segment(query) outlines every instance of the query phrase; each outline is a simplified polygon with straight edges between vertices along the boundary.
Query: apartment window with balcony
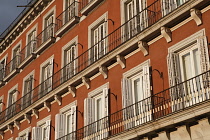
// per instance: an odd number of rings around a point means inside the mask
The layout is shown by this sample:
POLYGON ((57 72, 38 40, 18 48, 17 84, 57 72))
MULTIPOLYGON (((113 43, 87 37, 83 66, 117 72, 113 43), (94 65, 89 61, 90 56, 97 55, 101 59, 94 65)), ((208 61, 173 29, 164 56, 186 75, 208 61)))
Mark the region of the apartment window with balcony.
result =
POLYGON ((31 73, 27 76, 24 78, 23 85, 24 85, 23 90, 23 92, 22 105, 23 103, 22 107, 25 108, 29 106, 30 105, 31 105, 32 96, 33 82, 34 79, 33 72, 31 73))
POLYGON ((75 42, 72 44, 64 50, 64 79, 66 80, 71 78, 72 77, 76 74, 76 60, 75 60, 77 55, 76 50, 77 44, 76 46, 75 42))
POLYGON ((20 63, 20 50, 21 48, 19 44, 18 46, 13 49, 12 56, 12 64, 11 71, 17 68, 20 63))
POLYGON ((44 19, 44 39, 43 40, 44 42, 49 39, 49 38, 54 36, 54 23, 53 25, 54 21, 54 15, 55 14, 51 13, 44 19))
POLYGON ((52 83, 53 67, 53 59, 52 57, 50 58, 41 65, 41 90, 39 94, 41 98, 43 96, 52 90, 52 83))
POLYGON ((122 11, 124 11, 124 13, 122 13, 123 21, 123 23, 126 22, 125 29, 124 33, 125 39, 128 39, 134 36, 134 35, 148 26, 148 20, 147 16, 148 12, 145 8, 146 8, 146 0, 122 0, 122 11))
POLYGON ((69 139, 76 139, 76 134, 72 132, 76 131, 76 120, 77 114, 76 107, 77 109, 76 104, 76 102, 73 102, 66 106, 61 109, 60 108, 60 113, 58 114, 56 114, 56 119, 55 132, 56 136, 55 134, 56 139, 60 138, 66 135, 68 135, 64 138, 69 139))
POLYGON ((6 57, 1 60, 0 61, 0 81, 2 81, 5 75, 5 71, 6 61, 6 57))
POLYGON ((36 29, 33 30, 28 34, 27 39, 27 44, 28 42, 27 46, 26 53, 25 57, 27 57, 33 53, 36 47, 36 29))
MULTIPOLYGON (((86 136, 90 135, 107 128, 108 126, 108 118, 103 118, 107 116, 108 116, 108 84, 105 84, 100 87, 89 93, 89 97, 85 99, 84 104, 84 119, 86 128, 85 133, 86 136)), ((108 133, 106 132, 102 132, 98 134, 98 137, 103 138, 104 138, 108 136, 108 133)))
POLYGON ((42 120, 38 122, 37 123, 37 127, 33 127, 32 130, 32 140, 50 140, 50 135, 51 125, 51 121, 49 117, 49 116, 47 117, 42 120))
POLYGON ((91 46, 89 54, 90 54, 90 62, 92 63, 96 61, 102 57, 106 54, 108 50, 107 49, 107 38, 105 38, 107 35, 107 13, 106 13, 103 15, 93 23, 89 26, 89 37, 91 41, 89 44, 89 46, 91 46))
POLYGON ((13 116, 16 112, 16 104, 13 104, 16 102, 17 98, 18 89, 17 91, 18 86, 16 84, 13 88, 8 91, 8 94, 7 107, 8 105, 7 110, 7 117, 9 118, 13 116))
POLYGON ((77 8, 78 4, 76 2, 78 1, 72 0, 65 0, 65 10, 66 8, 65 17, 65 22, 63 23, 68 23, 66 22, 71 21, 69 20, 76 16, 76 10, 78 7, 77 8))
POLYGON ((198 32, 193 36, 189 37, 182 41, 169 48, 169 53, 167 59, 168 63, 169 81, 170 87, 175 86, 175 87, 171 89, 171 97, 173 102, 174 100, 174 105, 172 106, 172 110, 174 111, 181 108, 185 106, 185 107, 190 106, 196 103, 200 102, 204 100, 209 99, 209 95, 206 93, 201 91, 204 90, 208 85, 208 81, 207 77, 208 77, 206 74, 199 76, 198 75, 205 72, 209 70, 209 65, 208 46, 206 36, 204 36, 202 30, 198 32), (178 84, 182 82, 185 82, 181 84, 178 84), (183 106, 182 102, 183 103, 184 101, 184 106, 183 106), (180 104, 177 103, 180 102, 180 104))
POLYGON ((163 15, 166 15, 175 9, 179 6, 186 2, 188 0, 162 0, 162 6, 163 8, 162 12, 163 10, 163 15))
POLYGON ((129 119, 136 118, 132 120, 134 121, 132 122, 126 123, 125 126, 126 129, 131 128, 135 126, 146 122, 151 120, 152 119, 151 108, 152 110, 150 87, 150 75, 149 64, 149 60, 135 67, 127 72, 123 74, 122 85, 123 103, 123 107, 126 108, 123 113, 123 117, 125 121, 129 119))

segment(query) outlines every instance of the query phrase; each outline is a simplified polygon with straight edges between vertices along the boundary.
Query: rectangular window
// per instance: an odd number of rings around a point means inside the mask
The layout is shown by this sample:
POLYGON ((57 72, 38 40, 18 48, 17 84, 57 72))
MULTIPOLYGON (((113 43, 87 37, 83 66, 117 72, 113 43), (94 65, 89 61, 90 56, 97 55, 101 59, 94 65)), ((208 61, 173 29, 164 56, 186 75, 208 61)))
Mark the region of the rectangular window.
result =
POLYGON ((125 128, 128 129, 151 120, 152 118, 151 110, 152 108, 150 86, 150 72, 148 63, 143 63, 136 67, 135 67, 124 74, 124 78, 122 80, 122 84, 123 102, 123 106, 125 109, 123 113, 124 120, 132 119, 133 121, 126 124, 125 123, 125 128))
POLYGON ((27 57, 33 53, 31 52, 34 52, 36 45, 36 29, 32 30, 34 31, 30 31, 32 32, 28 34, 28 40, 27 38, 28 45, 27 43, 26 53, 25 57, 27 57))
POLYGON ((17 96, 17 89, 15 88, 16 89, 11 89, 13 90, 9 91, 8 96, 8 104, 7 111, 7 115, 9 118, 13 116, 16 112, 16 107, 15 109, 16 105, 14 103, 16 102, 17 96))
POLYGON ((32 130, 32 140, 50 140, 50 136, 51 124, 51 120, 48 120, 44 122, 37 127, 33 127, 32 130))
MULTIPOLYGON (((105 117, 108 115, 108 88, 104 87, 100 87, 94 91, 90 93, 90 97, 86 98, 84 102, 85 102, 84 116, 86 128, 86 134, 84 135, 88 136, 92 134, 98 132, 96 131, 102 130, 108 127, 108 118, 105 117), (106 121, 107 123, 105 123, 106 121), (92 125, 89 125, 90 124, 92 125)), ((102 132, 97 135, 96 136, 96 137, 105 138, 109 135, 108 134, 107 132, 102 132)))
POLYGON ((125 25, 125 29, 124 33, 125 39, 129 39, 135 35, 140 31, 141 31, 147 27, 148 25, 148 18, 147 16, 148 12, 146 8, 146 0, 128 0, 124 2, 124 12, 126 12, 122 14, 124 14, 126 24, 125 25))
POLYGON ((44 42, 49 39, 49 38, 54 36, 54 24, 53 26, 54 21, 54 17, 53 13, 51 14, 45 18, 44 25, 45 29, 44 27, 44 39, 43 40, 44 42))
POLYGON ((2 81, 5 75, 5 70, 6 62, 6 58, 5 58, 1 60, 0 63, 0 81, 2 81))
POLYGON ((65 80, 69 79, 76 74, 76 59, 75 61, 76 57, 76 45, 73 43, 71 46, 64 50, 64 67, 65 65, 64 74, 65 80))
POLYGON ((107 50, 106 49, 107 45, 106 47, 107 42, 105 41, 107 41, 105 37, 106 37, 107 33, 106 32, 106 25, 107 25, 105 21, 104 21, 98 25, 94 28, 93 28, 91 32, 93 39, 92 37, 91 50, 91 55, 90 53, 91 58, 91 62, 94 62, 106 54, 107 50))
POLYGON ((31 106, 32 94, 33 80, 33 75, 30 75, 26 80, 25 78, 24 85, 23 98, 21 99, 23 99, 22 103, 23 103, 22 107, 25 108, 29 106, 30 104, 31 106))
POLYGON ((52 83, 53 67, 53 60, 51 57, 51 59, 47 61, 43 64, 42 65, 44 66, 41 66, 41 88, 40 97, 44 96, 45 95, 52 90, 52 83))
POLYGON ((56 134, 56 139, 60 138, 66 135, 65 139, 76 139, 76 134, 72 132, 76 131, 76 117, 77 115, 76 106, 74 105, 72 106, 65 110, 66 111, 59 114, 56 114, 56 124, 55 128, 56 134))
POLYGON ((185 41, 183 41, 178 44, 179 48, 177 48, 177 44, 171 47, 176 49, 169 53, 167 58, 168 63, 169 79, 169 83, 171 87, 173 87, 170 91, 171 96, 173 104, 174 104, 172 108, 173 111, 181 109, 181 108, 190 106, 203 101, 207 99, 209 99, 209 95, 203 92, 204 91, 206 87, 206 83, 204 79, 208 79, 206 74, 201 75, 199 74, 204 73, 209 70, 209 66, 208 49, 207 40, 205 36, 201 37, 198 37, 196 41, 192 39, 189 40, 193 41, 187 45, 186 45, 185 41), (183 46, 181 45, 184 44, 183 46))
POLYGON ((75 13, 76 15, 75 11, 76 13, 76 9, 78 5, 77 4, 75 1, 76 0, 65 0, 65 10, 66 8, 65 17, 65 23, 66 23, 71 19, 76 16, 75 13))
POLYGON ((11 71, 17 68, 20 63, 20 48, 21 50, 20 45, 18 45, 13 51, 12 65, 11 70, 11 71))

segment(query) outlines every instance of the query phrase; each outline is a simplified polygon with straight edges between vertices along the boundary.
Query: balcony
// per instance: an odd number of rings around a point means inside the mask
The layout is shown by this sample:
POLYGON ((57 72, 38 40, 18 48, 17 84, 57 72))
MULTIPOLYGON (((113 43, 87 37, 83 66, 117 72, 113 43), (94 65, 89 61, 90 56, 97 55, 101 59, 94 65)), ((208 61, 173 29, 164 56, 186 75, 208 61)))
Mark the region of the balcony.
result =
POLYGON ((86 15, 90 12, 98 5, 100 4, 98 3, 100 3, 104 0, 82 0, 81 3, 81 11, 80 11, 82 15, 86 15))
POLYGON ((74 25, 78 23, 80 19, 78 14, 78 10, 79 4, 77 1, 75 1, 56 18, 56 36, 60 36, 59 37, 63 35, 66 31, 74 25))
POLYGON ((34 53, 35 47, 36 49, 37 41, 35 40, 33 40, 27 44, 20 52, 20 66, 19 64, 18 68, 21 69, 31 62, 36 56, 34 53))
POLYGON ((16 55, 5 67, 5 76, 3 80, 4 81, 6 82, 7 81, 12 78, 15 74, 19 73, 19 71, 18 67, 20 63, 20 57, 21 59, 20 55, 16 55))
MULTIPOLYGON (((135 36, 139 35, 145 31, 151 32, 152 36, 155 30, 149 30, 148 28, 155 25, 159 25, 158 21, 165 17, 166 17, 166 18, 170 17, 172 19, 167 19, 167 22, 174 20, 175 16, 180 16, 176 14, 173 16, 167 16, 166 14, 163 18, 162 15, 161 2, 158 0, 139 13, 131 19, 119 27, 104 38, 99 41, 98 44, 106 40, 108 41, 102 50, 98 50, 98 54, 90 56, 91 52, 95 49, 96 44, 76 58, 71 62, 55 73, 50 77, 52 80, 51 88, 43 89, 43 83, 34 88, 29 94, 32 94, 30 104, 23 106, 25 107, 20 106, 23 99, 23 97, 16 102, 16 107, 17 112, 13 113, 13 117, 19 119, 21 118, 19 114, 24 111, 32 112, 28 106, 33 106, 33 108, 39 108, 43 106, 43 97, 45 100, 53 100, 53 95, 58 92, 60 95, 64 90, 66 93, 68 85, 74 82, 81 82, 81 76, 76 77, 77 75, 98 70, 98 66, 95 62, 103 60, 103 64, 111 64, 107 62, 116 59, 116 54, 122 53, 126 50, 133 51, 130 46, 125 44, 134 38, 136 40, 135 36), (136 22, 139 17, 141 13, 148 13, 146 17, 141 24, 136 24, 132 30, 127 30, 130 22, 136 22), (66 72, 69 66, 71 67, 71 73, 66 72), (109 55, 109 60, 104 59, 109 55), (72 67, 72 63, 76 63, 77 64, 72 67), (142 23, 148 23, 144 25, 142 27, 142 23)), ((169 97, 164 97, 169 95, 170 95, 172 90, 176 91, 176 90, 178 85, 155 95, 151 96, 150 99, 161 100, 161 102, 164 98, 164 102, 161 107, 163 107, 167 101, 176 106, 168 105, 168 110, 161 110, 161 113, 158 112, 151 109, 148 111, 153 111, 150 116, 151 119, 146 119, 145 122, 148 121, 153 120, 157 117, 158 118, 167 114, 178 111, 198 103, 203 102, 209 98, 203 98, 197 102, 193 101, 183 106, 177 104, 176 102, 183 102, 187 100, 185 95, 181 95, 182 98, 178 98, 173 100, 169 97), (163 114, 164 115, 158 115, 154 117, 154 114, 163 114), (166 95, 161 95, 164 93, 166 95), (175 107, 179 107, 178 109, 175 107)), ((52 40, 54 34, 50 31, 45 31, 52 33, 47 38, 43 37, 44 31, 39 35, 40 40, 37 40, 37 43, 35 51, 48 42, 48 40, 52 40)), ((85 134, 82 132, 87 128, 82 128, 75 132, 78 137, 87 137, 91 135, 94 136, 96 131, 92 132, 88 132, 85 134), (79 130, 81 134, 77 134, 79 130)), ((0 123, 6 124, 8 119, 4 110, 1 114, 0 117, 1 118, 0 123)), ((203 81, 198 77, 200 83, 206 86, 199 86, 204 90, 208 90, 206 84, 209 80, 203 81)), ((114 120, 110 122, 108 128, 109 128, 120 120, 120 119, 117 119, 116 122, 114 120)), ((203 97, 205 95, 200 92, 192 92, 196 95, 196 99, 201 93, 203 97)), ((189 8, 183 8, 185 12, 189 12, 190 7, 189 5, 184 5, 189 8)), ((209 76, 209 72, 207 72, 199 76, 203 77, 209 76)), ((195 83, 195 77, 194 80, 190 79, 191 82, 184 81, 189 84, 191 83, 197 84, 197 82, 195 83)), ((117 128, 116 127, 116 131, 121 131, 122 128, 124 132, 124 126, 121 127, 117 128)), ((114 135, 118 132, 108 132, 114 135)), ((122 118, 121 117, 121 122, 125 123, 122 118)), ((134 120, 131 118, 127 120, 129 121, 134 120)), ((131 113, 131 117, 136 115, 131 113)), ((157 30, 159 31, 160 27, 158 26, 157 30)), ((181 83, 180 85, 184 86, 184 83, 181 83)), ((155 108, 151 104, 150 107, 155 108)), ((155 103, 156 105, 161 103, 155 103)))
POLYGON ((102 139, 112 137, 125 131, 131 130, 138 127, 142 126, 147 123, 155 121, 165 117, 170 116, 170 114, 174 114, 196 106, 201 103, 206 101, 210 99, 210 80, 209 82, 210 75, 210 71, 209 71, 202 74, 192 78, 179 84, 175 86, 160 92, 151 96, 132 105, 122 109, 89 125, 79 129, 78 130, 58 139, 58 140, 69 139, 91 139, 97 138, 102 139))
POLYGON ((48 47, 55 42, 55 32, 54 34, 55 25, 53 22, 52 24, 45 28, 36 38, 36 43, 38 43, 34 46, 36 46, 34 52, 34 54, 39 54, 48 47))

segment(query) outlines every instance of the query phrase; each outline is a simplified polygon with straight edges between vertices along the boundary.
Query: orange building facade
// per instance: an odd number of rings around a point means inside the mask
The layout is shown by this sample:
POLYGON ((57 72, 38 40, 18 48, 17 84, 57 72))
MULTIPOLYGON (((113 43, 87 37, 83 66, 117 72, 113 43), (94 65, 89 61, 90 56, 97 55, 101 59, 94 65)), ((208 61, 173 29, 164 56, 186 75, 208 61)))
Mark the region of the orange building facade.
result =
POLYGON ((90 140, 96 140, 105 139, 116 140, 120 139, 125 140, 191 140, 210 139, 209 109, 210 89, 209 55, 210 19, 210 2, 206 0, 31 0, 26 8, 1 36, 0 47, 0 139, 5 140, 77 140, 81 139, 90 140))

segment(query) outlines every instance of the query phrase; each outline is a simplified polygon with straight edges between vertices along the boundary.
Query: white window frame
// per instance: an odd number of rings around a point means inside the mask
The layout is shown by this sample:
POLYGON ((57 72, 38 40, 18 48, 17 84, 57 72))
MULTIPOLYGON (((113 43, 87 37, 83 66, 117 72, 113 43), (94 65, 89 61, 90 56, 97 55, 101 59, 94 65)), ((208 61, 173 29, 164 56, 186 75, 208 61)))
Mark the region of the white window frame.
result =
MULTIPOLYGON (((210 98, 208 94, 205 96, 203 96, 208 98, 203 99, 201 95, 199 95, 199 98, 197 94, 202 94, 202 92, 200 93, 194 92, 189 95, 185 96, 185 94, 188 94, 183 92, 184 91, 179 92, 177 92, 181 90, 173 90, 173 88, 171 89, 171 93, 172 111, 175 111, 181 109, 183 106, 183 99, 185 103, 185 106, 189 106, 194 104, 198 102, 197 101, 202 100, 208 99, 210 98), (196 98, 196 102, 195 100, 193 103, 192 100, 196 98), (188 99, 188 97, 192 96, 191 99, 188 99), (179 93, 183 95, 180 97, 179 93), (193 99, 192 98, 193 96, 193 99)), ((203 29, 195 33, 181 41, 177 43, 169 48, 168 49, 168 54, 174 53, 178 54, 177 55, 184 50, 190 50, 192 45, 195 44, 193 45, 197 46, 199 53, 201 53, 201 49, 199 52, 199 40, 204 40, 202 39, 206 37, 205 29, 203 29)), ((183 73, 181 71, 182 68, 180 60, 177 62, 176 62, 178 66, 176 66, 180 69, 175 72, 178 73, 177 77, 172 77, 171 75, 171 71, 174 71, 174 69, 170 68, 169 61, 173 61, 168 58, 168 71, 169 83, 169 87, 174 86, 179 83, 182 82, 183 78, 182 80, 183 73), (174 79, 178 79, 179 80, 174 80, 174 79), (175 82, 179 81, 178 82, 178 83, 175 82)), ((209 69, 209 56, 205 56, 206 58, 207 63, 203 64, 201 62, 201 68, 205 66, 208 71, 209 69)), ((183 85, 181 84, 180 86, 176 86, 176 88, 180 88, 183 89, 184 83, 183 85)), ((209 47, 205 46, 205 49, 208 50, 208 48, 209 47)), ((203 73, 205 71, 201 69, 201 73, 203 73)), ((194 86, 196 86, 195 84, 194 86)), ((202 84, 201 85, 202 87, 202 84)))
MULTIPOLYGON (((75 37, 64 46, 62 48, 62 57, 61 55, 62 64, 61 62, 63 68, 66 64, 65 63, 66 59, 65 61, 66 57, 66 52, 64 51, 69 50, 73 45, 75 48, 75 58, 79 57, 78 56, 78 36, 75 37)), ((76 74, 76 72, 77 72, 75 68, 76 68, 78 63, 77 64, 77 60, 75 60, 74 65, 74 72, 72 73, 76 74)))
MULTIPOLYGON (((54 121, 56 121, 55 125, 56 123, 55 130, 55 139, 57 139, 66 135, 70 133, 68 132, 67 131, 67 117, 66 115, 73 114, 71 113, 76 113, 77 114, 76 110, 74 110, 74 112, 71 111, 72 107, 75 107, 73 108, 77 107, 77 100, 74 101, 67 105, 63 107, 59 110, 59 114, 56 115, 56 120, 54 121), (64 116, 60 116, 63 117, 59 119, 64 119, 65 120, 57 120, 57 115, 61 115, 61 114, 65 115, 65 117, 66 118, 63 118, 64 116), (60 124, 60 122, 59 121, 65 122, 65 124, 60 124), (59 122, 59 127, 58 125, 59 122), (61 127, 63 128, 60 128, 61 127)), ((75 126, 74 127, 76 128, 72 128, 72 127, 71 125, 71 129, 75 129, 75 130, 70 131, 73 132, 77 130, 76 129, 77 125, 76 127, 77 117, 77 115, 75 115, 73 119, 75 119, 75 123, 74 121, 75 126)), ((72 132, 71 134, 70 136, 69 134, 67 139, 72 138, 73 136, 73 139, 75 135, 72 132)))
MULTIPOLYGON (((34 30, 35 32, 35 40, 33 41, 36 45, 36 40, 38 29, 38 22, 35 26, 30 29, 31 30, 27 32, 26 37, 26 43, 27 47, 26 45, 27 49, 26 48, 25 52, 27 55, 28 47, 29 43, 32 43, 27 40, 29 40, 29 36, 34 30)), ((34 50, 31 52, 32 53, 34 50)), ((25 57, 27 56, 26 54, 25 57)), ((31 48, 30 47, 30 49, 31 49, 31 48)), ((35 49, 35 48, 34 47, 34 49, 35 49)))
POLYGON ((131 69, 123 74, 122 85, 122 98, 123 108, 125 108, 131 105, 132 105, 131 109, 133 109, 135 110, 137 106, 139 108, 143 108, 146 110, 141 110, 145 113, 136 114, 137 111, 133 111, 134 112, 129 111, 130 109, 128 109, 128 112, 127 112, 126 108, 123 113, 124 114, 123 116, 125 120, 132 118, 132 116, 136 117, 137 115, 139 119, 133 119, 134 124, 133 122, 127 123, 125 124, 125 128, 128 129, 140 124, 144 123, 147 121, 148 121, 152 120, 152 116, 151 111, 152 108, 151 103, 151 99, 150 80, 150 70, 149 72, 150 64, 150 59, 149 59, 131 69), (134 105, 135 102, 134 101, 135 96, 133 92, 133 83, 134 79, 141 75, 143 78, 143 86, 144 90, 143 97, 142 101, 139 101, 139 103, 134 105), (144 106, 144 104, 146 104, 149 106, 144 106), (148 119, 144 120, 144 118, 145 117, 148 119), (130 114, 131 115, 126 115, 126 114, 130 114))
MULTIPOLYGON (((43 32, 44 30, 43 36, 42 34, 43 41, 42 39, 43 42, 47 40, 48 38, 49 40, 48 35, 47 37, 48 33, 49 32, 45 30, 50 30, 51 30, 51 29, 48 29, 47 29, 46 20, 48 18, 51 16, 53 16, 53 20, 52 23, 55 23, 56 17, 56 5, 48 11, 43 17, 42 30, 43 32), (45 32, 47 32, 47 35, 46 34, 45 32)), ((52 29, 52 33, 51 32, 51 31, 49 31, 50 33, 49 34, 53 34, 55 33, 54 27, 53 24, 51 28, 52 28, 52 29)))
MULTIPOLYGON (((35 70, 33 70, 33 71, 28 74, 28 75, 23 78, 22 89, 22 98, 25 94, 29 94, 25 92, 25 84, 26 80, 30 80, 28 79, 33 78, 31 79, 32 81, 32 85, 31 90, 32 88, 31 95, 30 95, 32 100, 33 96, 33 92, 34 84, 35 70)), ((24 102, 24 97, 23 100, 22 102, 24 102)), ((32 104, 32 101, 31 102, 32 104)))
MULTIPOLYGON (((0 61, 0 63, 4 61, 5 61, 4 64, 3 70, 4 69, 2 72, 3 75, 2 79, 2 81, 5 76, 5 68, 7 64, 7 62, 8 54, 6 54, 0 61)), ((0 70, 1 70, 1 69, 0 68, 0 70)))
POLYGON ((20 60, 21 54, 20 54, 22 46, 22 41, 23 40, 19 41, 20 42, 16 44, 12 49, 12 55, 11 56, 12 64, 10 64, 11 66, 10 70, 11 72, 13 68, 14 71, 16 67, 17 68, 20 63, 20 60), (19 46, 19 54, 15 55, 20 57, 16 57, 16 62, 13 62, 15 61, 13 59, 15 58, 14 51, 14 50, 18 48, 19 46), (13 64, 15 63, 16 63, 17 64, 13 64))
POLYGON ((11 88, 8 92, 7 103, 7 108, 9 106, 9 102, 10 98, 9 100, 10 96, 9 94, 13 91, 16 90, 16 93, 14 93, 15 95, 15 99, 17 102, 18 90, 18 84, 17 84, 11 88))
MULTIPOLYGON (((94 36, 92 36, 93 32, 93 30, 102 24, 104 24, 106 29, 105 31, 106 31, 105 37, 106 36, 108 35, 108 31, 109 23, 107 22, 108 16, 108 12, 106 12, 95 21, 90 25, 88 27, 88 46, 89 50, 93 45, 93 42, 94 36)), ((104 53, 106 53, 102 55, 104 55, 109 51, 106 45, 107 43, 108 45, 108 41, 109 40, 105 39, 105 44, 104 48, 105 46, 104 53)), ((89 51, 89 58, 91 58, 91 51, 89 51)), ((95 60, 93 61, 94 63, 95 61, 95 60)), ((98 58, 95 59, 97 60, 98 58)), ((91 61, 90 63, 92 63, 91 61)))
MULTIPOLYGON (((108 124, 102 125, 100 124, 106 123, 108 122, 107 118, 103 118, 107 116, 108 116, 109 110, 108 96, 109 92, 108 93, 109 87, 109 82, 105 84, 92 91, 88 93, 88 98, 85 99, 84 104, 84 123, 86 127, 84 128, 86 129, 85 136, 87 137, 92 134, 96 132, 96 131, 100 131, 101 132, 96 135, 95 134, 95 138, 102 138, 102 139, 107 137, 108 135, 108 133, 107 132, 103 132, 102 130, 107 128, 108 126, 108 124), (93 101, 92 99, 98 99, 101 98, 102 100, 102 108, 104 108, 101 115, 102 115, 103 120, 99 121, 100 120, 96 120, 96 114, 97 116, 96 107, 96 101, 94 101, 95 103, 95 108, 89 108, 90 104, 89 105, 88 104, 89 101, 87 100, 91 99, 91 102, 93 101), (89 126, 90 123, 95 123, 94 128, 92 125, 89 126), (89 119, 92 119, 92 122, 87 122, 91 120, 89 119), (100 126, 100 128, 96 127, 95 126, 100 126), (90 110, 92 111, 87 111, 86 109, 90 110), (91 129, 91 131, 88 131, 88 129, 91 129), (88 114, 91 112, 92 114, 88 114), (89 115, 93 115, 94 116, 91 116, 89 115), (93 114, 93 113, 94 111, 94 115, 93 114)), ((92 106, 94 104, 92 103, 91 103, 92 106)))
MULTIPOLYGON (((43 78, 44 72, 43 74, 44 71, 43 70, 46 66, 51 65, 52 65, 52 71, 51 72, 53 77, 54 65, 54 55, 53 55, 45 61, 40 65, 40 76, 39 80, 40 78, 39 82, 40 84, 44 82, 44 76, 43 78)), ((53 85, 52 77, 50 78, 49 79, 51 83, 51 87, 47 90, 52 90, 52 85, 53 87, 52 83, 53 85)))
MULTIPOLYGON (((50 131, 47 133, 49 133, 49 137, 50 135, 51 124, 50 126, 47 126, 47 121, 51 121, 51 115, 50 115, 37 122, 37 126, 40 127, 42 127, 42 138, 43 138, 43 129, 49 129, 46 131, 50 131), (41 126, 45 126, 43 127, 41 126)), ((49 138, 49 140, 50 140, 50 139, 49 138)))

